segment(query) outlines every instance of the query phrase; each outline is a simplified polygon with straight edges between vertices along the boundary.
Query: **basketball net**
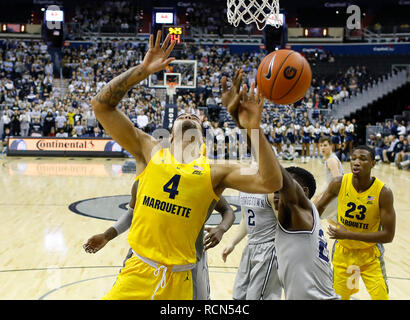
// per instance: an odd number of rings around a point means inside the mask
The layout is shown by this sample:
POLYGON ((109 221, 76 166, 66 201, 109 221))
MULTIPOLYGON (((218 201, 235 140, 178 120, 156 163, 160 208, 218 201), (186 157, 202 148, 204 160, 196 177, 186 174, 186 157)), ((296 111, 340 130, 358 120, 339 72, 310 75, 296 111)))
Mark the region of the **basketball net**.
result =
POLYGON ((266 24, 269 24, 277 28, 279 28, 283 23, 279 16, 280 9, 279 4, 279 0, 227 0, 227 14, 228 22, 237 28, 240 22, 244 22, 246 24, 255 23, 259 31, 265 28, 266 24))
POLYGON ((174 101, 174 97, 176 93, 176 89, 177 83, 173 82, 167 82, 166 87, 166 93, 169 99, 170 103, 173 103, 174 101))

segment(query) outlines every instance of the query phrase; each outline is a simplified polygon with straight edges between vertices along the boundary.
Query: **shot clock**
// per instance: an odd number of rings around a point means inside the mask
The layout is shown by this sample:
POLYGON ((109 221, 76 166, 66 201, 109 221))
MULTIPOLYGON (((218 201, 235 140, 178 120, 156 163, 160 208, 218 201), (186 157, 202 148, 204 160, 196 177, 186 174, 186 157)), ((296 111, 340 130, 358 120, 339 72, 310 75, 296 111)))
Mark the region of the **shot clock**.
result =
POLYGON ((176 41, 176 45, 182 45, 183 43, 183 41, 184 27, 180 26, 163 26, 163 33, 162 31, 163 37, 163 41, 167 35, 170 34, 171 41, 175 40, 176 41))

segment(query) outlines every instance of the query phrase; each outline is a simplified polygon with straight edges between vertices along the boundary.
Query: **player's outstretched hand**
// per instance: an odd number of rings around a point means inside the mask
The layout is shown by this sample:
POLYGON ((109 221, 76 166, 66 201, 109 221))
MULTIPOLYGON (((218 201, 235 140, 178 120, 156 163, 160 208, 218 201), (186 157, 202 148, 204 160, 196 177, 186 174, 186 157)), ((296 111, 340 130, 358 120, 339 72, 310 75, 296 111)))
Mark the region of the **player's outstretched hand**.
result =
POLYGON ((149 49, 144 58, 142 65, 147 73, 152 74, 162 70, 171 62, 176 59, 173 57, 169 58, 169 54, 170 55, 177 41, 170 41, 170 34, 168 34, 161 47, 161 40, 161 32, 160 29, 157 33, 156 41, 154 46, 154 37, 152 34, 149 39, 149 49))
POLYGON ((228 91, 228 89, 226 76, 223 76, 221 80, 222 92, 222 105, 226 107, 228 111, 237 123, 237 111, 240 99, 240 92, 243 75, 243 70, 240 69, 236 71, 231 87, 228 91))
POLYGON ((108 242, 104 234, 99 234, 92 236, 83 246, 84 250, 88 253, 95 253, 97 252, 105 246, 108 242))
POLYGON ((249 92, 246 84, 244 84, 240 93, 240 102, 238 108, 238 120, 240 124, 243 128, 250 129, 259 129, 260 127, 262 110, 264 103, 264 99, 258 91, 257 91, 255 95, 255 83, 253 82, 250 87, 249 92))

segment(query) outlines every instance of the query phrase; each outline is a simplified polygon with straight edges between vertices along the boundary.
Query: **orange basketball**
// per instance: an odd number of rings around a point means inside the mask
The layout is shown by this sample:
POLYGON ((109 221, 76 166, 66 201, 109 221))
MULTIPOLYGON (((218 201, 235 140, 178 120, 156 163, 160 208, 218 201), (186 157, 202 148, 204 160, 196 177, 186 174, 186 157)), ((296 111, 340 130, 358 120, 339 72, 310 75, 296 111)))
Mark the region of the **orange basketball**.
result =
POLYGON ((312 74, 310 66, 306 59, 297 52, 290 50, 277 50, 267 55, 261 62, 258 68, 256 81, 258 89, 265 98, 277 104, 292 104, 304 97, 311 84, 312 74))

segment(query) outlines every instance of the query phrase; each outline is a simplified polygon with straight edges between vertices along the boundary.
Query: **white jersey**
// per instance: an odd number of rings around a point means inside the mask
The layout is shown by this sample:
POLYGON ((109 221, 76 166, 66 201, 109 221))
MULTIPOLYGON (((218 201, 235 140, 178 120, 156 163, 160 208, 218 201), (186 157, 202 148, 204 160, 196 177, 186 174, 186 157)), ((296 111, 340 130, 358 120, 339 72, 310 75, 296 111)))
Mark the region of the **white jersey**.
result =
POLYGON ((285 299, 290 300, 319 300, 340 299, 333 289, 333 273, 325 236, 317 210, 313 203, 311 203, 313 216, 313 226, 311 231, 287 231, 278 223, 275 243, 277 255, 278 269, 278 275, 285 292, 285 299))
POLYGON ((334 178, 331 172, 328 167, 327 162, 329 159, 333 158, 337 160, 338 164, 338 170, 340 174, 340 176, 343 176, 344 174, 344 170, 342 165, 339 159, 336 155, 335 153, 332 153, 326 161, 325 159, 325 173, 327 185, 328 186, 333 179, 334 178))
POLYGON ((274 240, 277 226, 277 218, 267 198, 267 194, 251 194, 240 192, 240 204, 243 210, 246 224, 248 239, 248 243, 253 244, 262 243, 274 240))
POLYGON ((277 219, 275 213, 268 200, 266 194, 256 194, 240 193, 240 204, 243 211, 245 224, 247 229, 248 241, 244 249, 235 279, 233 290, 233 299, 238 300, 280 300, 282 295, 282 288, 278 276, 276 262, 275 235, 276 235, 277 219))

